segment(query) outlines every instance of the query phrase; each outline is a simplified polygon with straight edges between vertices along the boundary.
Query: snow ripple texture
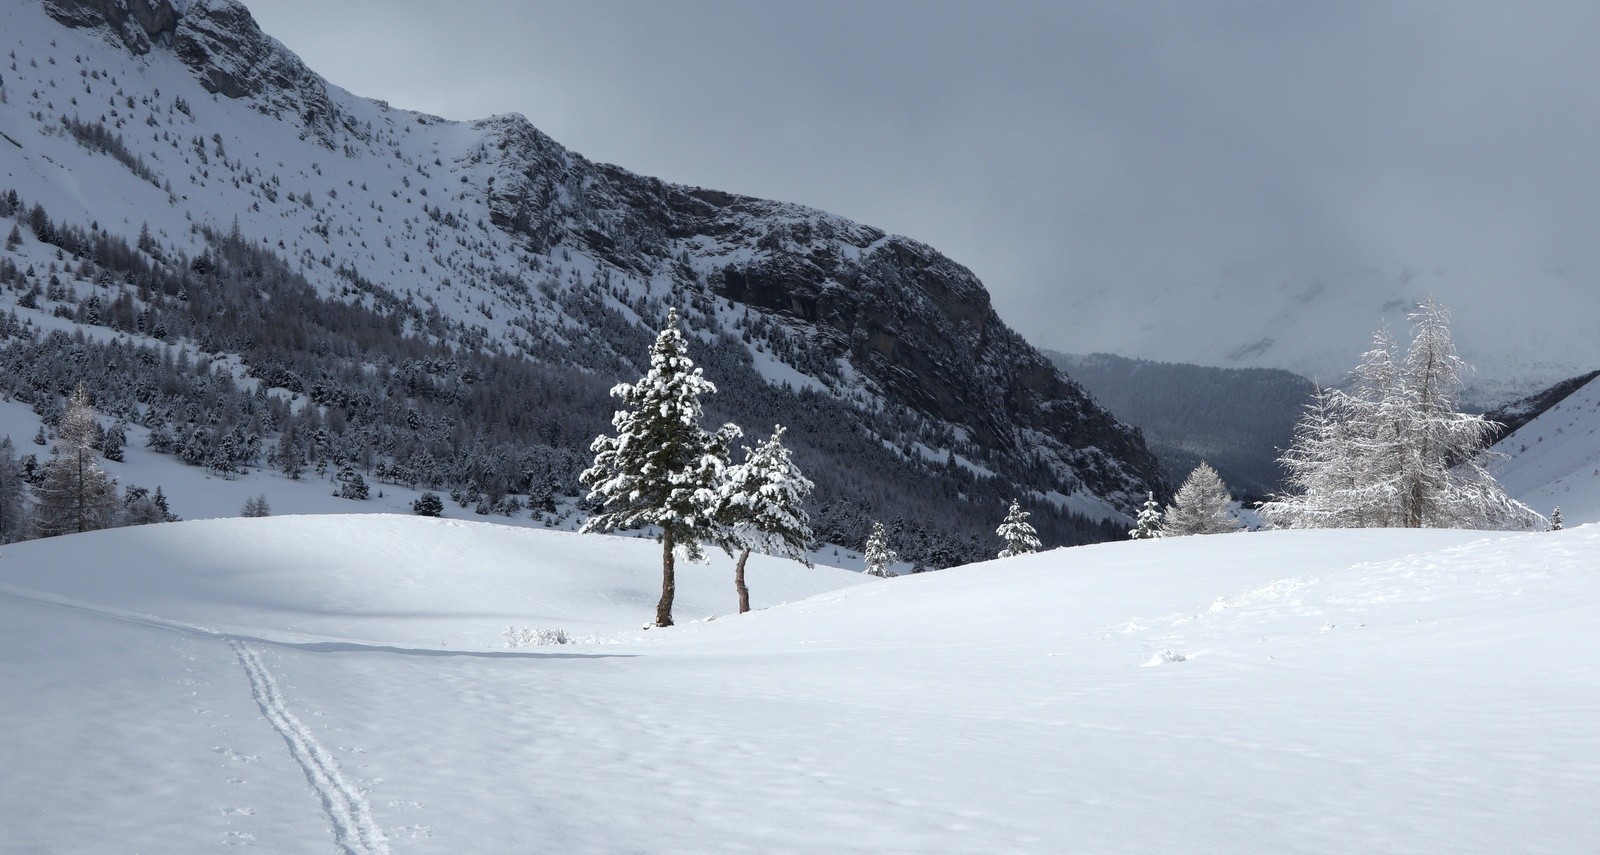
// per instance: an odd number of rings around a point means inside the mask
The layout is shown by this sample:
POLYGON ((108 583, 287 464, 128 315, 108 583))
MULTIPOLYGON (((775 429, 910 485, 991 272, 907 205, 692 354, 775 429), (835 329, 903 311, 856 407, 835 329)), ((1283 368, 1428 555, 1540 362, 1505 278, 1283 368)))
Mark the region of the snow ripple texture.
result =
POLYGON ((263 714, 285 740, 295 761, 301 766, 313 790, 317 792, 333 826, 336 842, 347 855, 388 855, 391 851, 386 837, 371 815, 370 806, 361 792, 344 778, 337 763, 303 723, 289 711, 273 677, 256 652, 242 642, 230 639, 230 644, 249 677, 254 698, 263 714))

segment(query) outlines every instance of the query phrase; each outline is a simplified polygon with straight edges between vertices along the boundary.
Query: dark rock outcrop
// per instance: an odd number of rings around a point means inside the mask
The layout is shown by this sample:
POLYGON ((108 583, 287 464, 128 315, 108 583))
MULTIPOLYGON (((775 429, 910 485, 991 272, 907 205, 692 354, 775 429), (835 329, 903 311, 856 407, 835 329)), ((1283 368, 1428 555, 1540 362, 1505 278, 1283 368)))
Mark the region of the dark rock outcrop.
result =
POLYGON ((58 22, 73 28, 101 27, 107 30, 135 55, 147 54, 155 43, 167 41, 177 26, 178 14, 168 0, 45 0, 45 10, 58 22))

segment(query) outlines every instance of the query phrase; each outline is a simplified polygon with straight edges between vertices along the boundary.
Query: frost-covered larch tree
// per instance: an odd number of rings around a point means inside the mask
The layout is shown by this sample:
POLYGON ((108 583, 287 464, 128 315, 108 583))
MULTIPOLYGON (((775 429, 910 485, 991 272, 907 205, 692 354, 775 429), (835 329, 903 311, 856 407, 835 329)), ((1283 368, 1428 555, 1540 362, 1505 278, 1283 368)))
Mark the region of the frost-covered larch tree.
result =
POLYGON ((1037 552, 1041 545, 1035 529, 1027 521, 1030 513, 1023 510, 1017 501, 1013 500, 1009 508, 1008 513, 1001 525, 997 528, 996 534, 1004 541, 1005 545, 998 555, 1000 559, 1037 552))
POLYGON ((1291 491, 1262 506, 1263 513, 1277 524, 1290 527, 1408 527, 1533 528, 1544 521, 1534 511, 1507 497, 1485 468, 1483 447, 1494 426, 1483 417, 1456 412, 1466 366, 1458 355, 1448 330, 1448 313, 1431 299, 1412 314, 1413 340, 1403 360, 1396 357, 1397 345, 1386 332, 1380 332, 1355 373, 1351 392, 1320 391, 1297 428, 1294 445, 1282 457, 1291 491))
POLYGON ((1238 525, 1230 513, 1231 498, 1217 471, 1202 461, 1191 473, 1175 495, 1173 504, 1162 514, 1162 537, 1227 533, 1237 531, 1238 525))
POLYGON ((671 627, 675 582, 675 555, 681 551, 690 561, 701 558, 703 543, 717 541, 716 490, 726 466, 729 443, 740 435, 737 427, 730 424, 711 434, 701 428, 701 396, 717 391, 688 356, 686 339, 678 327, 677 311, 673 308, 650 351, 650 369, 637 383, 620 383, 610 391, 628 407, 615 412, 612 422, 616 436, 601 435, 593 441, 594 464, 579 477, 590 490, 588 499, 600 509, 583 524, 581 532, 602 532, 654 526, 660 529, 663 548, 663 584, 654 625, 671 627))
POLYGON ((38 487, 34 521, 35 532, 41 537, 98 530, 116 525, 120 504, 115 483, 95 462, 94 442, 100 428, 84 388, 81 384, 69 401, 57 430, 56 455, 46 464, 43 481, 38 487))
POLYGON ((897 553, 889 547, 886 532, 881 522, 874 522, 865 546, 865 557, 867 565, 865 572, 870 575, 886 578, 891 578, 896 575, 889 566, 900 559, 897 553))
POLYGON ((769 439, 753 450, 746 448, 744 461, 728 467, 717 492, 716 522, 724 529, 721 544, 732 556, 736 551, 735 582, 740 614, 749 611, 749 593, 745 578, 746 561, 753 549, 770 555, 781 554, 811 566, 805 551, 814 539, 803 505, 815 487, 793 461, 789 450, 781 443, 785 428, 779 424, 769 439))
POLYGON ((1155 539, 1161 537, 1162 514, 1159 503, 1154 499, 1153 492, 1148 492, 1146 501, 1136 519, 1135 528, 1129 531, 1129 538, 1134 539, 1155 539))

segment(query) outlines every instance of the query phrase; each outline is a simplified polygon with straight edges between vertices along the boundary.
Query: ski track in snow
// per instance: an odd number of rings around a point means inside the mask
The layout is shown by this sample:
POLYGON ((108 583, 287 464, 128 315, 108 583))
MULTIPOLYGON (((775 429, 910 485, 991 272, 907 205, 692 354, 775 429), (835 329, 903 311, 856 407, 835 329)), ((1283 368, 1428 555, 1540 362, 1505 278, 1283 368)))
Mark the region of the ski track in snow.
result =
POLYGON ((313 790, 317 792, 333 826, 336 842, 347 855, 388 855, 391 851, 386 837, 372 817, 370 806, 363 794, 343 776, 337 763, 303 723, 287 708, 280 690, 266 665, 255 651, 241 641, 230 639, 229 643, 248 675, 254 697, 264 716, 283 737, 296 763, 301 766, 313 790))

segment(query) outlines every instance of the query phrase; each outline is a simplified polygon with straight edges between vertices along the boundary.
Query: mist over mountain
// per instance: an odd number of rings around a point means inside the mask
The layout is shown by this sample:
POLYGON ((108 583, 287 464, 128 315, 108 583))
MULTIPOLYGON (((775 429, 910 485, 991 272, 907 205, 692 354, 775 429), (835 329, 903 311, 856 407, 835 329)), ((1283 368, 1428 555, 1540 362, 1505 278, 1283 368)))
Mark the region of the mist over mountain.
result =
POLYGON ((1233 368, 1282 368, 1326 385, 1340 385, 1370 344, 1375 330, 1386 326, 1399 336, 1409 328, 1407 316, 1432 295, 1452 311, 1452 331, 1461 354, 1475 369, 1467 378, 1466 401, 1488 409, 1600 364, 1600 337, 1594 336, 1592 319, 1600 316, 1600 291, 1588 276, 1556 270, 1502 272, 1469 266, 1418 270, 1399 265, 1391 269, 1333 267, 1328 273, 1306 276, 1243 270, 1204 275, 1182 284, 1129 281, 1086 290, 1061 319, 1063 334, 1079 352, 1101 351, 1132 358, 1233 368))

